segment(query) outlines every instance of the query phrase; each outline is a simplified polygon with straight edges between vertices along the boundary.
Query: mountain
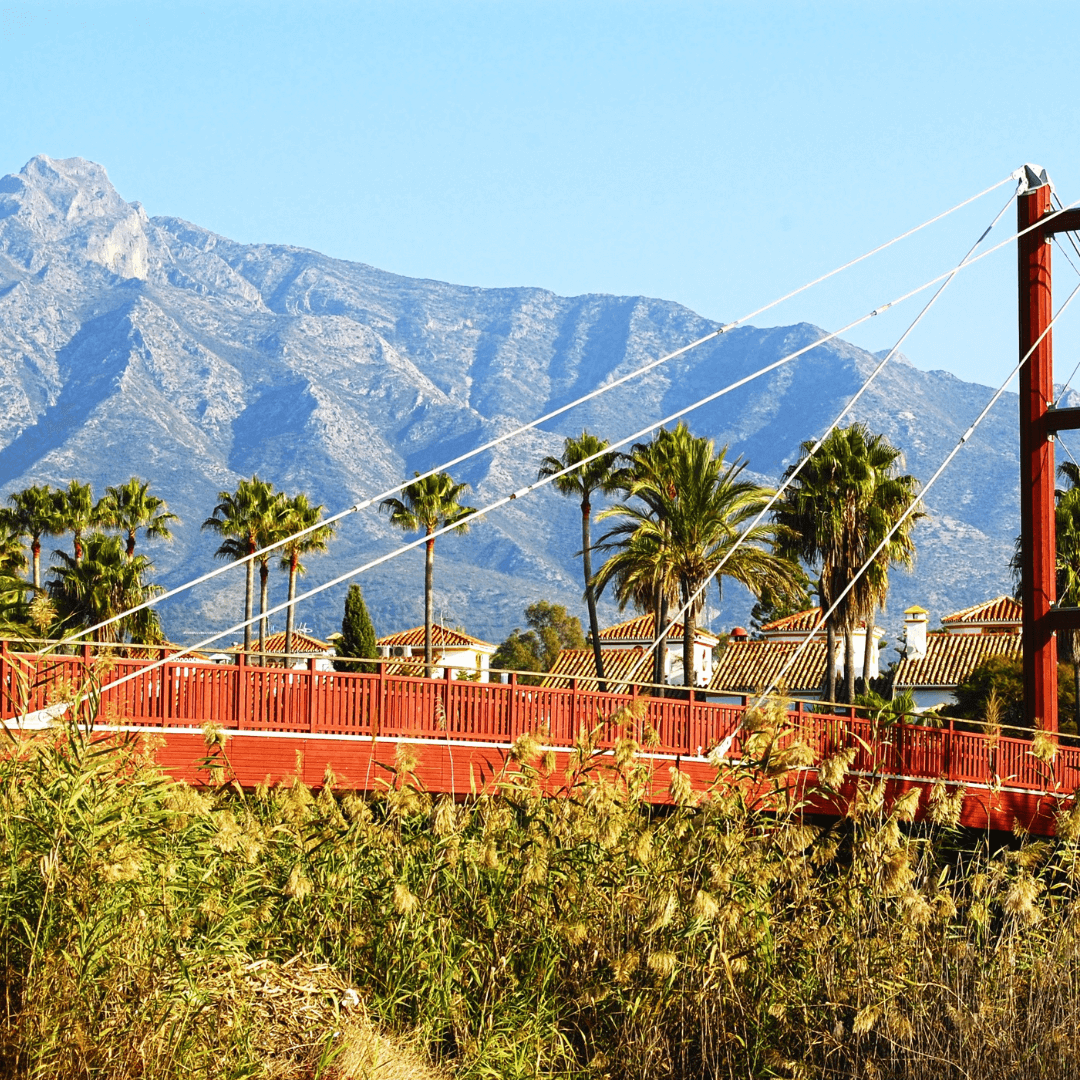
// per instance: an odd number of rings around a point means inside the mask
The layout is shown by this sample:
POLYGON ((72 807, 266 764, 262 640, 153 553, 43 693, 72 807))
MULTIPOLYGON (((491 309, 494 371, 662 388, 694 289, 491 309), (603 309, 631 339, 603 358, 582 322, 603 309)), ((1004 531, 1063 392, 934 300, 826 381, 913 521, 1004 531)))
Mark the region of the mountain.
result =
MULTIPOLYGON (((286 245, 242 245, 175 217, 152 217, 117 193, 100 164, 38 157, 0 181, 0 490, 6 494, 34 482, 92 481, 96 493, 137 473, 183 518, 173 544, 147 544, 164 584, 172 586, 212 567, 215 541, 199 529, 222 491, 255 472, 288 492, 302 490, 332 513, 369 497, 710 331, 718 325, 675 303, 648 298, 589 295, 566 298, 538 288, 483 289, 404 277, 286 245)), ((886 624, 895 628, 904 607, 919 601, 936 615, 1005 591, 1018 516, 1017 401, 1007 394, 928 497, 929 519, 917 528, 918 566, 914 575, 895 575, 886 624)), ((436 557, 437 618, 496 642, 521 621, 524 605, 543 597, 582 613, 578 508, 547 489, 490 514, 467 535, 440 539, 436 557)), ((818 327, 739 328, 455 470, 477 507, 535 480, 539 460, 584 428, 615 441, 822 335, 818 327)), ((755 476, 774 480, 794 460, 800 441, 820 432, 876 364, 875 356, 839 339, 689 415, 689 425, 746 457, 755 476)), ((909 472, 928 478, 988 398, 988 389, 896 358, 860 402, 853 415, 904 449, 909 472)), ((422 554, 414 550, 361 579, 379 634, 422 622, 422 554)), ((400 544, 403 536, 373 509, 345 518, 328 555, 311 559, 307 585, 326 580, 400 544)), ((169 634, 181 639, 240 619, 242 576, 234 572, 167 603, 161 611, 169 634)), ((344 585, 301 607, 299 618, 324 635, 339 626, 344 585)), ((717 627, 747 620, 747 594, 728 587, 717 627)), ((284 596, 284 575, 275 572, 273 601, 284 596)))

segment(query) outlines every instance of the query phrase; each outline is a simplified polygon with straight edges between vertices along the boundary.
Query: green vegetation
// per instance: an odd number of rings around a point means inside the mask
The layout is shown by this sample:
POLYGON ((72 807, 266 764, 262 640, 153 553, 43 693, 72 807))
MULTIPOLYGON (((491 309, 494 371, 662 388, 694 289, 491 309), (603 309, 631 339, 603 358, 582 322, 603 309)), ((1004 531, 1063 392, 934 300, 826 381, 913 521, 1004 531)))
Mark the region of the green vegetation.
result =
MULTIPOLYGON (((255 555, 273 529, 273 524, 281 512, 281 494, 274 492, 272 485, 254 475, 250 480, 241 480, 235 492, 221 491, 211 516, 203 522, 202 529, 214 531, 224 538, 214 555, 218 558, 236 561, 255 555)), ((246 564, 244 622, 244 651, 249 654, 252 640, 251 627, 253 617, 255 560, 251 557, 246 564)), ((265 628, 260 620, 261 646, 265 646, 265 628)))
MULTIPOLYGON (((120 538, 92 532, 86 539, 84 557, 70 556, 62 550, 56 553, 61 563, 51 569, 48 592, 61 627, 88 627, 119 615, 146 602, 162 591, 161 587, 147 582, 146 578, 153 569, 153 563, 143 554, 127 556, 120 538)), ((112 642, 129 640, 141 643, 160 643, 163 638, 158 618, 153 608, 145 608, 95 632, 94 640, 112 642)))
POLYGON ((738 478, 746 462, 726 462, 726 447, 717 452, 713 440, 694 437, 681 423, 673 432, 661 431, 651 445, 635 448, 625 480, 630 499, 603 512, 600 516, 618 521, 601 539, 598 546, 614 552, 595 577, 597 593, 613 582, 621 605, 631 600, 640 606, 654 602, 659 620, 666 617, 665 602, 684 605, 683 672, 687 686, 693 683, 693 651, 697 617, 705 601, 705 586, 717 573, 738 580, 757 596, 766 587, 788 591, 797 585, 795 564, 772 553, 776 529, 765 522, 753 523, 773 493, 768 489, 738 478))
MULTIPOLYGON (((856 687, 856 661, 852 635, 860 620, 867 621, 866 648, 861 669, 864 680, 868 678, 876 608, 884 606, 888 585, 888 571, 891 566, 910 567, 915 559, 911 531, 923 512, 912 513, 895 533, 866 573, 843 595, 859 571, 911 503, 920 486, 913 476, 899 475, 902 453, 885 439, 858 423, 831 431, 813 457, 786 470, 785 479, 795 477, 774 510, 774 518, 781 531, 781 550, 792 559, 798 559, 817 572, 820 604, 824 612, 840 601, 826 627, 827 649, 825 700, 854 702, 856 687), (835 652, 837 633, 844 639, 845 679, 843 695, 837 698, 835 652)), ((815 442, 801 443, 801 458, 807 458, 815 442)))
MULTIPOLYGON (((497 670, 532 672, 547 672, 553 668, 560 652, 564 649, 582 649, 586 644, 579 618, 568 615, 564 606, 541 600, 525 608, 526 623, 531 628, 524 634, 516 627, 493 655, 492 667, 497 670)), ((542 680, 536 676, 524 675, 520 681, 530 685, 537 684, 542 680)))
POLYGON ((418 479, 406 486, 402 491, 403 499, 389 498, 382 501, 380 508, 389 514, 392 524, 407 532, 420 530, 427 538, 425 545, 425 676, 431 678, 433 665, 432 629, 434 620, 433 609, 433 575, 435 538, 432 534, 444 528, 450 527, 459 532, 468 532, 468 516, 474 513, 474 508, 461 505, 460 500, 469 487, 464 483, 455 483, 448 473, 442 472, 418 479))
MULTIPOLYGON (((340 637, 336 644, 336 652, 340 658, 375 658, 377 654, 377 636, 365 603, 360 585, 354 583, 350 585, 346 596, 340 637)), ((334 659, 334 670, 348 672, 377 672, 379 665, 355 659, 334 659)))
MULTIPOLYGON (((614 453, 603 453, 609 443, 583 431, 579 439, 566 438, 562 456, 558 458, 550 456, 545 457, 538 471, 538 479, 555 476, 567 468, 576 465, 577 469, 558 477, 552 483, 561 495, 580 499, 582 542, 582 555, 586 602, 588 613, 591 639, 600 692, 606 692, 591 558, 592 554, 591 528, 592 498, 597 492, 609 494, 618 489, 617 465, 618 455, 614 453)), ((550 670, 550 665, 540 670, 550 670)))
MULTIPOLYGON (((1027 733, 1024 711, 1022 661, 1020 656, 993 656, 974 669, 955 691, 956 703, 942 708, 948 715, 973 720, 980 720, 986 715, 991 697, 996 701, 1001 723, 1008 728, 1023 729, 1027 733)), ((1073 663, 1061 662, 1058 666, 1058 688, 1059 730, 1065 734, 1077 734, 1076 724, 1075 673, 1073 663)))
MULTIPOLYGON (((680 771, 663 766, 655 779, 668 786, 676 805, 668 812, 651 811, 641 797, 653 774, 628 739, 603 763, 584 736, 571 760, 541 756, 532 737, 518 739, 499 793, 460 806, 419 791, 403 747, 387 790, 373 799, 292 783, 243 795, 227 784, 229 743, 208 730, 206 790, 168 784, 131 746, 91 747, 76 728, 27 738, 0 758, 0 896, 1 1068, 10 1077, 379 1077, 393 1072, 343 1071, 353 1018, 364 1013, 464 1080, 530 1078, 881 1077, 1063 1080, 1073 1075, 1080 1044, 1080 809, 1064 808, 1055 841, 1026 841, 995 851, 954 831, 961 799, 940 785, 929 794, 927 823, 912 826, 913 795, 888 800, 881 785, 862 779, 848 818, 825 830, 804 821, 785 795, 785 770, 805 761, 805 749, 776 728, 778 713, 756 714, 745 766, 718 765, 717 786, 700 799, 680 771), (760 809, 748 808, 746 782, 767 785, 760 809), (563 786, 565 798, 544 797, 539 784, 563 786)), ((843 751, 823 765, 823 796, 840 785, 852 758, 843 751)))
MULTIPOLYGON (((286 664, 292 663, 288 656, 291 652, 294 627, 296 584, 298 576, 307 572, 300 560, 301 555, 324 553, 335 531, 334 524, 320 524, 323 509, 321 505, 311 505, 305 493, 300 493, 284 502, 284 537, 292 537, 281 549, 280 568, 288 574, 288 603, 286 619, 285 652, 287 656, 286 664), (312 530, 300 536, 293 535, 308 529, 312 530)), ((358 656, 374 656, 374 651, 353 653, 358 656)), ((370 648, 374 649, 374 633, 372 629, 370 648)), ((348 612, 349 600, 346 596, 346 616, 348 612)), ((353 588, 359 590, 359 586, 350 586, 350 595, 353 588)))

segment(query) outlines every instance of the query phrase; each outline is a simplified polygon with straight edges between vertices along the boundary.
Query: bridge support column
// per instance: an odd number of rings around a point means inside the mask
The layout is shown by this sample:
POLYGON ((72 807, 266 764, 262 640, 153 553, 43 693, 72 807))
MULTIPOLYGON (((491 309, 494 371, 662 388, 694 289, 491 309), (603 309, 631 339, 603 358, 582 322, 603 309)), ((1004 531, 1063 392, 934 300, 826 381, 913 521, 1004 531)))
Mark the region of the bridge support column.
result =
MULTIPOLYGON (((1057 732, 1057 650, 1050 610, 1056 598, 1055 471, 1054 444, 1046 416, 1054 400, 1051 332, 1036 345, 1052 319, 1051 256, 1050 234, 1035 228, 1018 240, 1019 328, 1019 357, 1034 349, 1019 375, 1021 545, 1023 553, 1021 582, 1023 603, 1022 641, 1025 723, 1057 732)), ((1029 168, 1029 190, 1018 196, 1018 231, 1022 231, 1052 212, 1050 185, 1029 168)))

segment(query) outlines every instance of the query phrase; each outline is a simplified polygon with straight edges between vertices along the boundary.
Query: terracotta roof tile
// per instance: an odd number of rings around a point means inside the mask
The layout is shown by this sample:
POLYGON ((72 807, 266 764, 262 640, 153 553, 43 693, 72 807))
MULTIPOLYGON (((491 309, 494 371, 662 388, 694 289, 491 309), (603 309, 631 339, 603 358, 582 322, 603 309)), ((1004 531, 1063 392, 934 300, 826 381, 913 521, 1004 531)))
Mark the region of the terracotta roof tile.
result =
MULTIPOLYGON (((307 653, 318 655, 333 651, 332 646, 328 643, 303 633, 294 630, 292 637, 292 653, 307 653)), ((267 653, 284 653, 286 633, 281 631, 266 636, 265 649, 267 653)), ((253 628, 252 652, 258 652, 258 641, 257 628, 253 628)), ((240 651, 243 647, 242 643, 234 643, 228 651, 240 651)))
POLYGON ((989 601, 963 609, 948 615, 942 616, 941 621, 943 625, 965 625, 991 623, 1020 624, 1022 617, 1022 605, 1010 596, 1003 595, 989 601))
POLYGON ((800 632, 805 633, 817 628, 821 625, 821 612, 819 607, 813 607, 781 618, 761 626, 761 633, 778 632, 786 632, 791 633, 800 632))
MULTIPOLYGON (((599 636, 602 641, 645 642, 652 643, 655 635, 655 616, 651 613, 638 616, 626 621, 600 630, 599 636)), ((683 626, 680 622, 674 626, 667 636, 669 641, 683 640, 683 626)), ((719 641, 718 636, 699 626, 695 632, 698 637, 719 641)))
MULTIPOLYGON (((729 642, 720 657, 709 685, 710 691, 747 694, 764 690, 779 674, 791 656, 800 647, 798 642, 767 640, 729 642)), ((815 639, 806 647, 793 667, 783 678, 784 688, 790 693, 816 693, 821 689, 826 667, 826 641, 815 639)))
MULTIPOLYGON (((435 649, 449 646, 460 647, 479 647, 494 650, 496 646, 456 630, 451 629, 435 623, 432 629, 432 642, 435 649)), ((379 638, 376 645, 387 646, 424 647, 424 625, 379 638)))
POLYGON ((896 669, 894 684, 897 690, 916 688, 953 688, 969 676, 978 665, 993 656, 1019 656, 1021 649, 1021 635, 1016 633, 960 634, 932 633, 927 635, 927 651, 924 657, 917 660, 902 659, 896 669))
MULTIPOLYGON (((613 692, 622 692, 632 682, 652 682, 653 654, 640 647, 635 648, 601 649, 607 689, 613 692)), ((570 687, 569 679, 578 678, 578 689, 595 692, 598 688, 594 655, 591 648, 581 649, 562 649, 550 673, 546 676, 541 685, 547 687, 570 687)))

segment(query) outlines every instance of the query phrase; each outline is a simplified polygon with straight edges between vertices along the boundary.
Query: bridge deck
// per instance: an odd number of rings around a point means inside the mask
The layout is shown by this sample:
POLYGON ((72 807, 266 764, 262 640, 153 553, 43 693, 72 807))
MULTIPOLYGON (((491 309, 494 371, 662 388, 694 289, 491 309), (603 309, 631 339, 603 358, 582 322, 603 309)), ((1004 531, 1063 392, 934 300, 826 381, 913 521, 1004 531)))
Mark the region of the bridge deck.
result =
MULTIPOLYGON (((4 719, 34 715, 88 682, 101 688, 97 725, 102 730, 130 730, 160 735, 158 759, 175 776, 191 781, 206 780, 203 725, 212 721, 230 733, 224 754, 236 779, 245 786, 299 775, 316 787, 330 766, 339 784, 366 791, 385 783, 399 743, 410 745, 417 760, 416 777, 429 791, 467 795, 483 788, 504 769, 510 747, 519 735, 530 733, 558 754, 569 754, 581 729, 599 729, 598 747, 610 750, 624 734, 637 739, 656 768, 652 798, 666 800, 670 766, 684 770, 697 788, 707 786, 717 774, 707 754, 737 729, 746 707, 705 700, 696 695, 679 699, 498 683, 322 671, 211 664, 181 659, 150 670, 150 661, 91 657, 88 648, 75 657, 16 653, 0 646, 0 684, 4 719), (125 674, 135 677, 120 686, 107 685, 125 674)), ((1061 747, 1051 764, 1035 758, 1030 741, 956 729, 900 724, 876 733, 870 719, 807 712, 799 705, 788 714, 790 736, 809 745, 817 762, 847 746, 856 749, 851 775, 885 777, 892 795, 915 785, 928 790, 937 780, 966 789, 962 822, 972 827, 1011 828, 1015 818, 1032 831, 1050 833, 1060 801, 1080 786, 1080 747, 1061 747)), ((842 813, 852 782, 836 803, 816 807, 823 812, 842 813)), ((741 733, 736 733, 727 753, 741 755, 741 733)), ((802 781, 813 781, 813 766, 802 774, 802 781)))

